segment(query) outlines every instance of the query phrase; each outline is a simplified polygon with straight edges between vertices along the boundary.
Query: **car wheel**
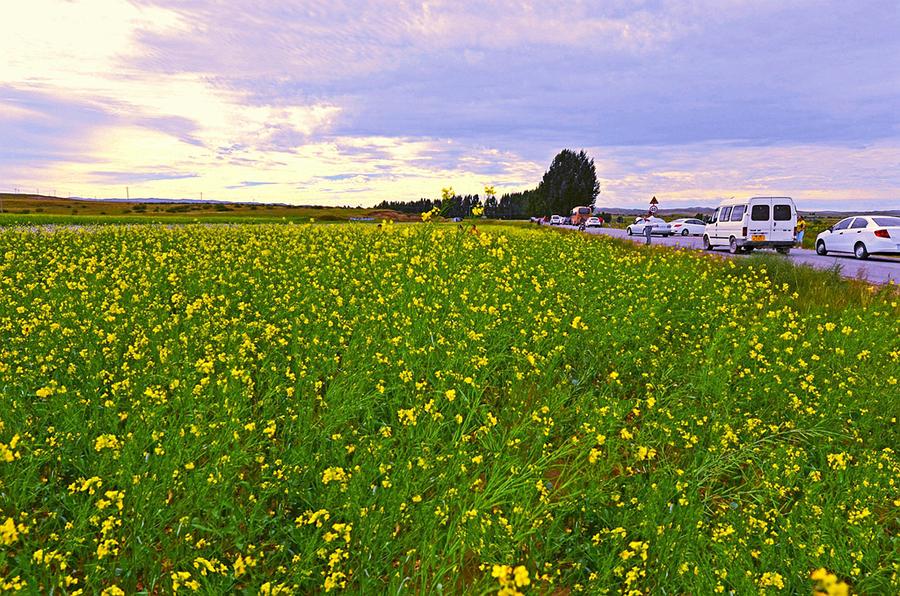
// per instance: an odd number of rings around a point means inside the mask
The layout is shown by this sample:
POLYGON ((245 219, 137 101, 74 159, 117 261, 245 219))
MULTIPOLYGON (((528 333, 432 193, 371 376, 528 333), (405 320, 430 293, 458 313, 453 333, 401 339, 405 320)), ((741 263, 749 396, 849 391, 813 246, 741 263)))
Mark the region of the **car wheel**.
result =
POLYGON ((816 247, 816 253, 821 256, 826 256, 828 252, 825 245, 824 241, 821 240, 817 242, 816 247))
POLYGON ((628 236, 634 235, 631 227, 630 226, 626 228, 626 232, 628 236))
POLYGON ((729 252, 732 254, 738 254, 739 250, 735 237, 731 237, 729 243, 729 252))
POLYGON ((690 233, 688 229, 684 229, 681 233, 682 236, 686 236, 690 235, 690 233))
POLYGON ((854 254, 856 258, 861 260, 865 260, 869 258, 869 254, 865 246, 861 241, 855 245, 854 250, 854 254))
POLYGON ((713 250, 713 248, 707 235, 704 235, 702 241, 704 251, 705 250, 709 251, 713 250))

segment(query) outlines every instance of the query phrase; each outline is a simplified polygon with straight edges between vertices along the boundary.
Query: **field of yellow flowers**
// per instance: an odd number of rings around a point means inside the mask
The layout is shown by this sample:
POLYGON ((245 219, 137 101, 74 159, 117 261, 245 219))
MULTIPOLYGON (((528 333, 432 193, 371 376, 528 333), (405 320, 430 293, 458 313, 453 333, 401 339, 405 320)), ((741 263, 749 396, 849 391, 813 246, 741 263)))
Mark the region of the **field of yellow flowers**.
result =
POLYGON ((610 239, 516 228, 484 227, 479 233, 436 224, 405 225, 107 226, 98 229, 0 230, 0 591, 65 594, 202 593, 286 594, 315 592, 388 593, 702 593, 900 593, 900 307, 892 287, 837 306, 804 302, 791 286, 774 281, 763 260, 728 261, 654 247, 627 246, 610 239))

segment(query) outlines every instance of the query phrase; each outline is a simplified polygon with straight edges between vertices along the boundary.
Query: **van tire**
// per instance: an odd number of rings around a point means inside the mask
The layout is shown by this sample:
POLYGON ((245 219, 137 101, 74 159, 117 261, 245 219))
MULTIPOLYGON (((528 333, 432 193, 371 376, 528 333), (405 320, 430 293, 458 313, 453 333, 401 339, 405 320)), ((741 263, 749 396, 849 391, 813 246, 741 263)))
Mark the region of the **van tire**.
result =
POLYGON ((740 251, 741 253, 740 249, 737 244, 736 239, 735 237, 731 237, 729 241, 729 252, 732 254, 738 254, 740 251))
POLYGON ((854 254, 858 260, 865 260, 869 258, 869 254, 866 247, 862 242, 858 242, 854 248, 854 254))
POLYGON ((704 250, 709 251, 713 250, 713 246, 711 244, 708 236, 704 234, 702 241, 703 248, 704 250))
POLYGON ((824 241, 821 240, 817 242, 816 247, 816 253, 821 256, 826 256, 828 253, 824 241))
POLYGON ((780 248, 776 248, 776 252, 783 255, 787 255, 789 254, 791 249, 788 247, 778 247, 780 248))

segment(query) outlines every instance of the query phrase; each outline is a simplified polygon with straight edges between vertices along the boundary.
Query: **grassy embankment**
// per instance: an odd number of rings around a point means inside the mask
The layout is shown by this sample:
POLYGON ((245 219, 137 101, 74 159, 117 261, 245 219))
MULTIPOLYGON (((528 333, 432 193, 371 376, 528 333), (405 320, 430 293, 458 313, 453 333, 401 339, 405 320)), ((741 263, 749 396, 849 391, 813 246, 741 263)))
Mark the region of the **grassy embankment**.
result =
POLYGON ((569 233, 487 226, 477 236, 450 226, 265 226, 120 228, 42 233, 6 230, 0 242, 0 583, 33 592, 163 592, 196 588, 208 593, 343 590, 358 593, 535 592, 757 593, 810 593, 812 572, 823 567, 862 594, 899 591, 900 347, 896 287, 876 289, 798 269, 757 256, 735 261, 569 233))

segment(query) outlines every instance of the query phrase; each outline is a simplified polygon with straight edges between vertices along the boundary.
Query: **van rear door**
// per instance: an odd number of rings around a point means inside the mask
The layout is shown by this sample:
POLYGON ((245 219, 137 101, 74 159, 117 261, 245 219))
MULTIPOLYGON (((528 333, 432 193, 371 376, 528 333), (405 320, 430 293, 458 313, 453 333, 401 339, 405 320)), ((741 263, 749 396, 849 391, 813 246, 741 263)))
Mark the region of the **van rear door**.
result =
POLYGON ((770 239, 773 231, 772 208, 772 200, 767 198, 755 198, 750 200, 750 213, 748 221, 748 240, 753 241, 766 241, 770 239))
POLYGON ((772 198, 772 231, 770 239, 773 241, 790 242, 794 241, 794 232, 796 225, 796 211, 792 201, 784 198, 772 198))

